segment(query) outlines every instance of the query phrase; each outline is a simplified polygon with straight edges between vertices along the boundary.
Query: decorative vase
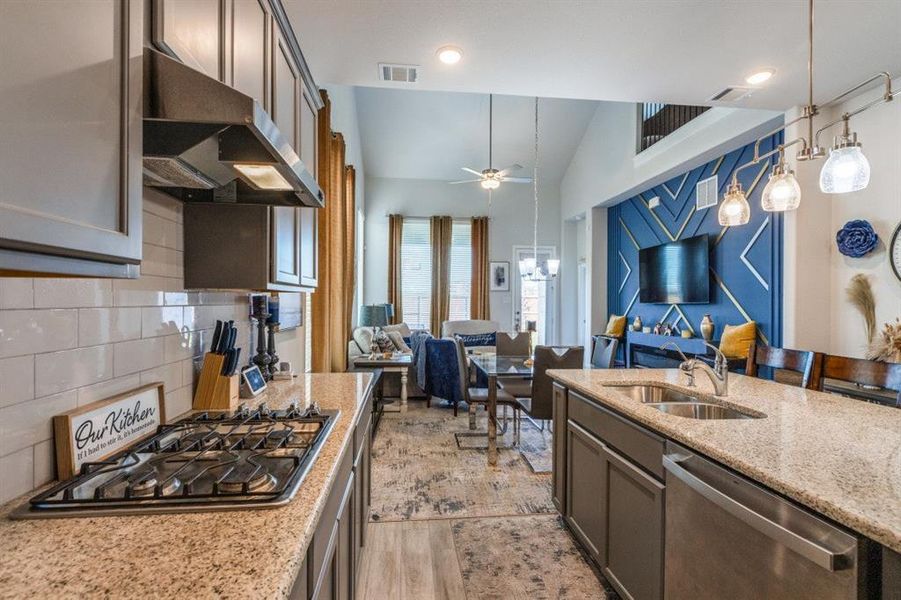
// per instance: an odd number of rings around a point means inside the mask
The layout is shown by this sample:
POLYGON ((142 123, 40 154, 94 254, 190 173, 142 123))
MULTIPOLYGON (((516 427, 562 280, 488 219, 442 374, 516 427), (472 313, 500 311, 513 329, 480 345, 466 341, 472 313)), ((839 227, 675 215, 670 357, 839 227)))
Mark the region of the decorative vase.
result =
POLYGON ((701 322, 700 327, 701 332, 702 336, 705 341, 710 342, 713 338, 714 328, 714 324, 711 318, 710 314, 705 314, 701 322))
POLYGON ((633 322, 633 323, 632 327, 634 331, 641 331, 642 329, 642 321, 640 316, 636 316, 633 322))

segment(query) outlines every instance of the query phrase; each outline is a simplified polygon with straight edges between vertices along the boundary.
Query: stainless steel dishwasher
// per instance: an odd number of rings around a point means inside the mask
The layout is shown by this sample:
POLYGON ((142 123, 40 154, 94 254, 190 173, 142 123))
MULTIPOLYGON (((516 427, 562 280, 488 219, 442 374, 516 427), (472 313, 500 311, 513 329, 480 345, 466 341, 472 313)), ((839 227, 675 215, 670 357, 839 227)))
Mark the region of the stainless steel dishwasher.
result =
POLYGON ((866 597, 865 561, 863 547, 866 542, 785 499, 734 473, 669 441, 663 463, 666 471, 665 548, 665 596, 666 600, 731 599, 811 599, 824 600, 866 597))

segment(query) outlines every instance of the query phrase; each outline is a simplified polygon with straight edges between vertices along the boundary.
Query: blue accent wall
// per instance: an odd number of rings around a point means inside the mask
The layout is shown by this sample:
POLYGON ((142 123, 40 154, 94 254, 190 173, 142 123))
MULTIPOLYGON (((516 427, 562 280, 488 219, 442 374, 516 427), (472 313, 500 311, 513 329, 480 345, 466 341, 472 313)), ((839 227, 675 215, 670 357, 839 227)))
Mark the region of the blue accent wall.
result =
MULTIPOLYGON (((608 210, 608 311, 617 314, 627 314, 630 326, 635 315, 640 315, 646 327, 661 321, 678 324, 683 329, 686 321, 700 337, 700 322, 706 312, 710 314, 716 326, 715 335, 717 340, 725 324, 737 325, 752 320, 758 322, 758 339, 775 347, 782 344, 782 247, 783 225, 782 213, 767 213, 760 207, 760 199, 775 157, 739 172, 739 180, 747 194, 751 209, 750 223, 742 226, 724 228, 718 224, 717 210, 734 171, 753 157, 753 143, 675 177, 664 183, 647 189, 608 210), (711 300, 709 304, 643 304, 638 300, 639 280, 638 250, 702 234, 710 235, 711 300), (718 204, 705 209, 696 209, 696 183, 717 174, 718 204), (660 198, 660 205, 651 210, 647 203, 655 196, 660 198)), ((767 153, 783 140, 781 132, 761 142, 760 154, 767 153)))

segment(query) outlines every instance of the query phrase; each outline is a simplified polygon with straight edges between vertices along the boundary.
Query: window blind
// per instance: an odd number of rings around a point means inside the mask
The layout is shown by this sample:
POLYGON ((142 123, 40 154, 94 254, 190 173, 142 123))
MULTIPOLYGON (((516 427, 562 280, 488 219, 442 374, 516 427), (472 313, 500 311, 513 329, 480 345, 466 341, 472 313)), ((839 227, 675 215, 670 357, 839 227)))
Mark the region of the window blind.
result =
POLYGON ((449 291, 450 295, 449 312, 449 320, 466 320, 470 318, 472 280, 471 279, 471 271, 472 252, 471 239, 472 229, 470 220, 455 220, 452 225, 449 278, 449 291))
POLYGON ((430 227, 428 219, 404 219, 401 247, 401 271, 402 285, 401 296, 403 321, 412 329, 426 329, 430 328, 431 308, 431 280, 432 274, 430 227))

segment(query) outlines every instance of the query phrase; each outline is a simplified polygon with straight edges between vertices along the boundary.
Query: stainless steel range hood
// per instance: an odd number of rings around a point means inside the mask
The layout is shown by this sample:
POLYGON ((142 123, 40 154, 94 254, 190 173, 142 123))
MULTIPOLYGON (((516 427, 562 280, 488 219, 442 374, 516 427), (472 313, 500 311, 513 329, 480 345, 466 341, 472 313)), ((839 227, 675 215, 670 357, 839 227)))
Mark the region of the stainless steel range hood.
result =
POLYGON ((156 50, 144 48, 144 81, 143 158, 144 184, 165 189, 169 193, 185 201, 323 207, 324 195, 314 178, 257 100, 207 76, 156 50))

